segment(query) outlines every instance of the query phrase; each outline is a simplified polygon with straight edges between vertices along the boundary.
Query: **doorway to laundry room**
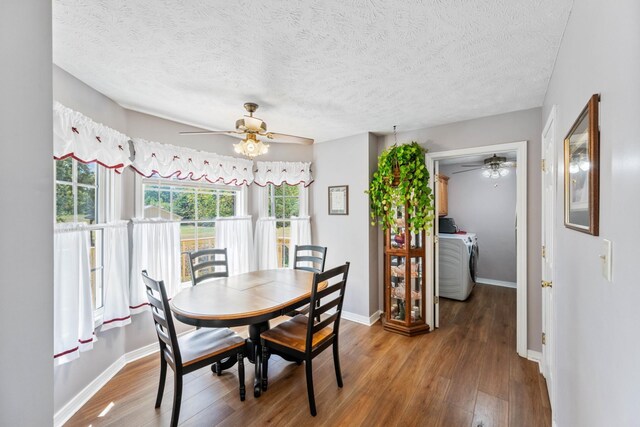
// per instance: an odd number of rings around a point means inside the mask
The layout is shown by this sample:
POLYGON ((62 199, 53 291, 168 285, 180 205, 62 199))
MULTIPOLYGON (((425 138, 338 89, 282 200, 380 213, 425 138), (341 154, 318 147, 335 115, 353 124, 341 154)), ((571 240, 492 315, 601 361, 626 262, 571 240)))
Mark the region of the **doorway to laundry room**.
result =
POLYGON ((437 217, 434 222, 434 230, 429 247, 433 267, 434 321, 436 327, 456 330, 481 342, 498 339, 509 348, 526 351, 526 302, 520 300, 526 297, 526 241, 526 180, 526 142, 428 154, 427 159, 432 175, 437 217))

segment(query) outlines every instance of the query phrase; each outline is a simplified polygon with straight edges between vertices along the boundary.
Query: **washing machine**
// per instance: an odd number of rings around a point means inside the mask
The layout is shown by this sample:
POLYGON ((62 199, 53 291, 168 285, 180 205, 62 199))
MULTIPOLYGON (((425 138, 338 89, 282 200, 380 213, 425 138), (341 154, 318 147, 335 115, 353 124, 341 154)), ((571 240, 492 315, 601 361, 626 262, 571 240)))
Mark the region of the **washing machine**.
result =
POLYGON ((439 296, 457 300, 466 300, 475 286, 477 266, 477 261, 479 253, 477 235, 474 233, 461 233, 451 234, 439 233, 439 296))

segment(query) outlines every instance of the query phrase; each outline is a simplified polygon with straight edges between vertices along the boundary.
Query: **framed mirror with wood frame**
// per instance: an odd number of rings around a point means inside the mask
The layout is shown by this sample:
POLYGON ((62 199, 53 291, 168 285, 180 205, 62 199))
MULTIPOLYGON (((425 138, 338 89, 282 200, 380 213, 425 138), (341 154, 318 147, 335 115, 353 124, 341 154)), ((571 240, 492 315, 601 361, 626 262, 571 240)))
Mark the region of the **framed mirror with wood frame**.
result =
POLYGON ((598 117, 599 95, 594 93, 574 123, 564 140, 564 178, 565 190, 564 194, 565 210, 565 227, 596 236, 599 234, 599 132, 598 117))

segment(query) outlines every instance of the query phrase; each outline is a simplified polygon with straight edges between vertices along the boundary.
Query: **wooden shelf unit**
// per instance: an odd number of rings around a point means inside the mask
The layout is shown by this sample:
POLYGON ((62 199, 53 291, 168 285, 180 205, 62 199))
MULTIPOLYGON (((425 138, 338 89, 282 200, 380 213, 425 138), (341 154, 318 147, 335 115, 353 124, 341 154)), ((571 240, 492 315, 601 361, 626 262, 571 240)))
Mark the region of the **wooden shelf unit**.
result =
POLYGON ((384 314, 382 318, 383 325, 386 330, 408 336, 422 334, 429 331, 429 326, 425 321, 425 306, 424 302, 425 280, 425 263, 424 230, 416 234, 410 232, 406 225, 408 221, 408 205, 396 209, 396 223, 398 227, 397 234, 390 229, 385 232, 384 253, 384 314))

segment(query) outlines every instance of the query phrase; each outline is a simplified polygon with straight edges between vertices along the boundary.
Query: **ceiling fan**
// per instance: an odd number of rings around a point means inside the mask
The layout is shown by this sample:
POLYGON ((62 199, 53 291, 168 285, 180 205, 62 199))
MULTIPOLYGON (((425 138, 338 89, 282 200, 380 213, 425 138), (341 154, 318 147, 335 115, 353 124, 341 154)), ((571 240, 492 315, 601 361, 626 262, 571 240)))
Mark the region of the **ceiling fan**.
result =
POLYGON ((314 140, 309 138, 267 131, 267 124, 261 119, 253 116, 253 114, 259 107, 257 103, 248 102, 243 105, 248 114, 236 121, 235 130, 223 131, 208 131, 180 132, 181 135, 226 134, 244 139, 238 143, 234 144, 234 148, 237 153, 245 155, 249 157, 255 157, 268 152, 269 145, 257 137, 260 136, 265 138, 274 142, 309 145, 313 144, 314 140))
POLYGON ((470 168, 474 168, 472 169, 463 170, 451 173, 454 174, 463 173, 476 170, 483 170, 482 174, 484 177, 496 179, 509 174, 509 168, 513 168, 516 167, 516 162, 511 161, 507 161, 507 157, 499 156, 495 154, 488 158, 484 159, 483 163, 471 164, 464 164, 460 167, 470 168))

